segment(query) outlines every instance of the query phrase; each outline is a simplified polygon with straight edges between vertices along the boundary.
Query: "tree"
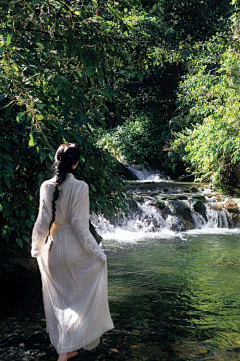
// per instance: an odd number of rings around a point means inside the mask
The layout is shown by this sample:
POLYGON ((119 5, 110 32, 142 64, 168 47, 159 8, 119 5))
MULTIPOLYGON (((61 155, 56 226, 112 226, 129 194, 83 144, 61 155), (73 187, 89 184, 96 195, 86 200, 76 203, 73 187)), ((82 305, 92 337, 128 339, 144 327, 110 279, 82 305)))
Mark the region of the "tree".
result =
POLYGON ((195 60, 195 70, 187 76, 181 85, 179 97, 179 108, 181 111, 173 120, 173 127, 181 127, 182 131, 176 134, 177 138, 173 145, 173 149, 178 150, 180 145, 184 153, 184 158, 191 166, 191 171, 201 180, 207 179, 212 181, 215 187, 231 194, 239 193, 240 189, 239 167, 240 145, 239 131, 240 127, 239 118, 239 90, 240 86, 239 65, 240 58, 239 49, 238 19, 236 19, 234 25, 232 33, 228 40, 228 46, 222 54, 216 51, 221 44, 214 42, 215 53, 218 54, 214 64, 212 56, 210 56, 199 61, 199 58, 195 60))
POLYGON ((126 209, 123 185, 115 171, 113 158, 103 151, 95 147, 91 131, 104 121, 107 100, 111 102, 115 95, 109 84, 109 73, 116 62, 123 63, 131 69, 136 65, 136 54, 132 39, 123 34, 128 28, 122 18, 124 5, 131 6, 129 2, 118 4, 111 1, 69 1, 53 0, 39 1, 33 0, 16 2, 3 0, 0 7, 0 16, 1 40, 0 47, 1 85, 0 132, 1 171, 0 186, 1 208, 1 238, 7 241, 16 239, 18 246, 23 247, 29 240, 30 232, 37 214, 38 192, 41 182, 50 176, 49 170, 55 151, 59 144, 65 141, 78 143, 81 149, 81 177, 90 185, 91 211, 102 212, 108 217, 119 209, 126 209), (131 47, 131 58, 127 55, 131 47))

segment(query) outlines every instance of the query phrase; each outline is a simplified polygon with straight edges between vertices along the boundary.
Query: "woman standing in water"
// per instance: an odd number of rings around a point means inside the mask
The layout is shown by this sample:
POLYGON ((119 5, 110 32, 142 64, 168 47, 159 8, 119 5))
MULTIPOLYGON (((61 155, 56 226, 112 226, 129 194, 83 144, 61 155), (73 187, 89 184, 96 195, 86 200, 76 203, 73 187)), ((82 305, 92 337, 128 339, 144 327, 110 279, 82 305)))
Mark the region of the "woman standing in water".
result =
POLYGON ((54 157, 55 177, 43 183, 40 189, 40 204, 38 217, 34 226, 32 238, 32 256, 37 258, 42 279, 43 296, 45 313, 47 322, 47 329, 50 335, 51 342, 59 355, 58 361, 65 361, 77 354, 76 350, 83 348, 89 351, 97 346, 103 333, 114 328, 109 310, 107 294, 107 266, 106 257, 89 230, 89 204, 88 185, 83 181, 78 181, 71 172, 78 166, 80 154, 78 147, 74 144, 65 143, 59 147, 54 157), (49 234, 48 240, 45 245, 45 240, 49 234))

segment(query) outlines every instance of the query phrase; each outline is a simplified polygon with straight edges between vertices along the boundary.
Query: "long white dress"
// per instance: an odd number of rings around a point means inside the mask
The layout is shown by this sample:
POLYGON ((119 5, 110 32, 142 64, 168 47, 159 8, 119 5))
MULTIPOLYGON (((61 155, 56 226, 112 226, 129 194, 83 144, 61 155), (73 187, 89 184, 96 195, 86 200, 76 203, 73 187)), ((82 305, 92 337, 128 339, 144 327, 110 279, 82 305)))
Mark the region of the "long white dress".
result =
POLYGON ((51 234, 45 246, 45 240, 49 231, 49 227, 52 217, 52 201, 55 178, 46 181, 41 185, 39 214, 34 226, 32 238, 32 256, 37 258, 42 279, 43 297, 46 320, 51 342, 59 354, 76 350, 82 348, 90 350, 98 345, 101 335, 114 327, 109 310, 107 288, 107 265, 106 256, 89 231, 89 203, 88 186, 85 182, 76 180, 70 172, 65 181, 59 187, 60 193, 59 198, 56 202, 56 214, 55 221, 51 229, 51 234), (49 252, 50 241, 54 242, 49 252))

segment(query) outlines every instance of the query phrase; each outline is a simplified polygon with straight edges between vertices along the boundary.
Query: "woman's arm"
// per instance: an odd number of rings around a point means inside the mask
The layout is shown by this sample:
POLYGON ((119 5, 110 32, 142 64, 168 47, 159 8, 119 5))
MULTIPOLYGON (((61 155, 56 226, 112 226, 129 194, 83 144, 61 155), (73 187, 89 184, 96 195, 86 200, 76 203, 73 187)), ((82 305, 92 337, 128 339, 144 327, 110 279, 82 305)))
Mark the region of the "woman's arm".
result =
POLYGON ((89 227, 89 217, 90 219, 89 210, 89 197, 88 186, 85 182, 74 195, 73 207, 71 217, 71 224, 75 233, 79 240, 82 246, 83 246, 87 253, 91 254, 97 260, 104 262, 107 258, 101 248, 97 243, 97 242, 90 232, 89 227))
POLYGON ((43 249, 45 242, 47 236, 49 232, 49 228, 51 220, 51 206, 48 198, 47 189, 47 185, 43 183, 40 188, 40 198, 39 211, 37 219, 34 225, 32 236, 32 248, 31 253, 32 257, 38 257, 41 253, 43 249))

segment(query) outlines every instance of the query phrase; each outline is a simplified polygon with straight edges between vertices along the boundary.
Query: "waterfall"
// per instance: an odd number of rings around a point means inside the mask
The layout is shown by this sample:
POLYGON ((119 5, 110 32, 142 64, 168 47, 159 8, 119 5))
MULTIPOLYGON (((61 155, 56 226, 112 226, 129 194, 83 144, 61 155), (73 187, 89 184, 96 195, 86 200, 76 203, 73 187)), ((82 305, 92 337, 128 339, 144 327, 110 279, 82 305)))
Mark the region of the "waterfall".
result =
POLYGON ((138 165, 137 166, 131 165, 132 166, 127 166, 128 169, 138 177, 138 180, 143 181, 151 181, 158 182, 162 180, 171 180, 171 178, 167 175, 163 174, 165 173, 158 170, 154 170, 150 167, 145 168, 138 165))
POLYGON ((186 233, 239 232, 240 232, 240 199, 235 199, 221 196, 211 190, 210 184, 201 184, 185 182, 179 182, 169 181, 167 176, 158 171, 153 171, 150 169, 138 169, 132 166, 130 170, 134 172, 138 177, 140 181, 130 181, 126 187, 126 190, 130 197, 129 202, 129 216, 119 213, 116 219, 106 220, 103 215, 90 217, 98 232, 106 239, 114 239, 125 242, 152 237, 160 237, 167 238, 186 233))

